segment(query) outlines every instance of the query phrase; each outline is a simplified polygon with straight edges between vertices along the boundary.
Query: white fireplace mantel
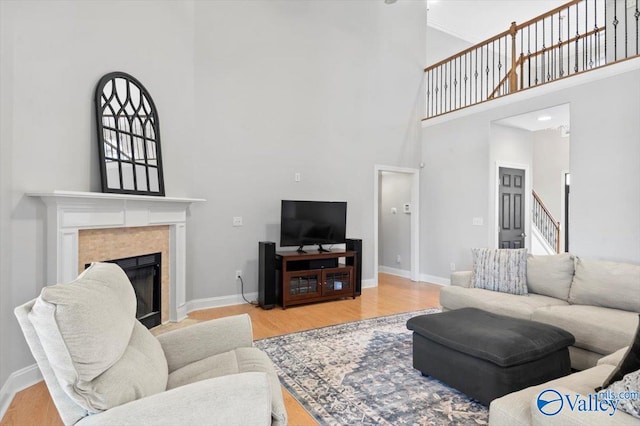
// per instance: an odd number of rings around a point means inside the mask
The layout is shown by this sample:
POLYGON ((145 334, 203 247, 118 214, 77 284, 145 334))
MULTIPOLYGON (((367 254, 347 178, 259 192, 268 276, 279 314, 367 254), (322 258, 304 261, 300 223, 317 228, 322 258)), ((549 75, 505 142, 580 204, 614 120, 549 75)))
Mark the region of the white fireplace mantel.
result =
POLYGON ((28 196, 41 198, 47 207, 46 226, 47 241, 46 246, 47 284, 70 282, 76 278, 78 269, 78 232, 82 229, 136 227, 162 225, 169 225, 170 233, 170 293, 169 316, 170 321, 178 321, 186 316, 186 231, 187 209, 191 203, 207 201, 202 199, 86 192, 57 191, 42 193, 27 193, 28 196))

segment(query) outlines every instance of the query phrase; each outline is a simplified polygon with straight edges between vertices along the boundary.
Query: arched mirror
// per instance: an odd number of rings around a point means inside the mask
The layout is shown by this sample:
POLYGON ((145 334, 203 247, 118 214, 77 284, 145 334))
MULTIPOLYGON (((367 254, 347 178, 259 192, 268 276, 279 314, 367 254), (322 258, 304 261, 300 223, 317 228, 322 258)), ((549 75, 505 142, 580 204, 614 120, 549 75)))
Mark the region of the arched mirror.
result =
POLYGON ((149 93, 139 81, 130 75, 123 72, 112 72, 102 77, 96 88, 95 97, 102 188, 102 192, 165 196, 164 189, 160 143, 159 121, 157 110, 149 93))

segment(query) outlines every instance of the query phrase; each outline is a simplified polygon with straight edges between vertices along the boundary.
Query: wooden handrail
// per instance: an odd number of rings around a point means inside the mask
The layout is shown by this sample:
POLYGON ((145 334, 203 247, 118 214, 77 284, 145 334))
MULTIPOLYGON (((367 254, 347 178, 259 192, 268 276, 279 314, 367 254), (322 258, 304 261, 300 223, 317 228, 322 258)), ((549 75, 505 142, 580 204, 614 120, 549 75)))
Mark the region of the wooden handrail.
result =
POLYGON ((517 25, 516 27, 518 31, 528 26, 544 19, 570 7, 579 3, 584 0, 572 0, 552 10, 540 15, 525 22, 517 25))
POLYGON ((511 28, 497 35, 487 39, 470 47, 447 58, 440 61, 439 62, 424 69, 424 72, 427 72, 442 65, 451 61, 472 51, 482 47, 486 45, 510 34, 511 32, 511 28))

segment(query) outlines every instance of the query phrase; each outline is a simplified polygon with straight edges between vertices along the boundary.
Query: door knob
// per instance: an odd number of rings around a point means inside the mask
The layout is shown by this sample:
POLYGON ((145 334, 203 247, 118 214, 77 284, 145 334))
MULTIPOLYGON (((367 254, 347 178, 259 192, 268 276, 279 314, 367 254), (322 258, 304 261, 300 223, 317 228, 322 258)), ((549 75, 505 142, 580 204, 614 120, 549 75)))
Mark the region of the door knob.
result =
POLYGON ((526 234, 524 232, 519 235, 524 238, 525 236, 526 238, 526 234))

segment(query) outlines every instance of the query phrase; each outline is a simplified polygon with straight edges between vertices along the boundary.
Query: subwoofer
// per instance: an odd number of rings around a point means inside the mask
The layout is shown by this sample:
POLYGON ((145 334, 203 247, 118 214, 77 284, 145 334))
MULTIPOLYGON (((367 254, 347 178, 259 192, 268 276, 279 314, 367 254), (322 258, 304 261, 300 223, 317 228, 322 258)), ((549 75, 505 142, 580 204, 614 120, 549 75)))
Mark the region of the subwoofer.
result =
POLYGON ((259 289, 258 300, 259 306, 265 309, 270 309, 274 308, 277 302, 277 298, 278 294, 277 290, 276 269, 276 243, 262 240, 259 244, 259 289))
POLYGON ((346 250, 352 251, 356 251, 356 256, 352 257, 346 258, 346 265, 353 266, 355 260, 355 293, 357 296, 361 295, 362 283, 362 239, 346 239, 346 250))

